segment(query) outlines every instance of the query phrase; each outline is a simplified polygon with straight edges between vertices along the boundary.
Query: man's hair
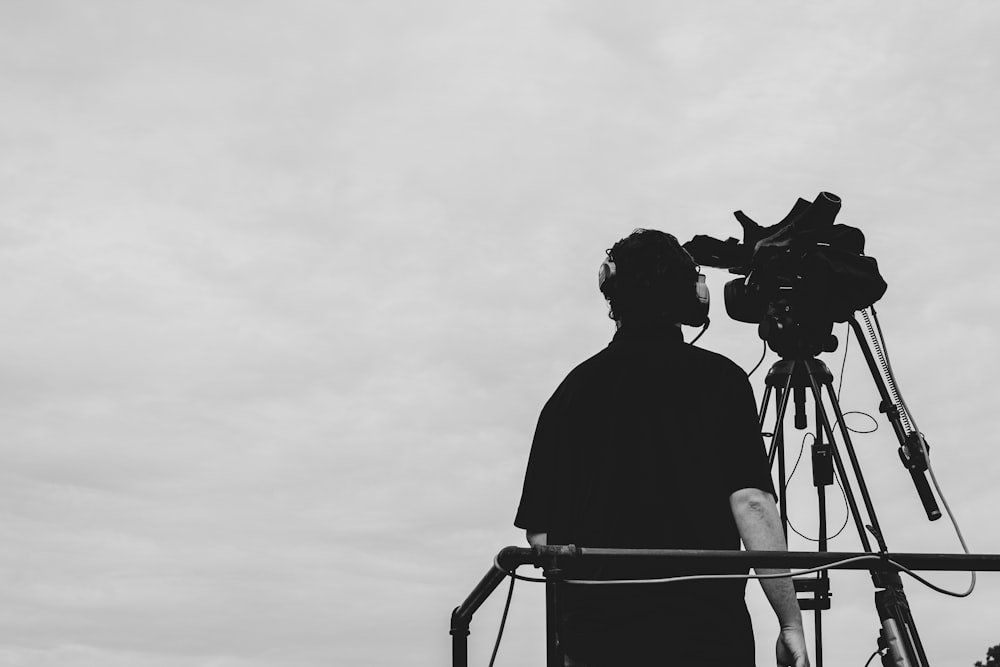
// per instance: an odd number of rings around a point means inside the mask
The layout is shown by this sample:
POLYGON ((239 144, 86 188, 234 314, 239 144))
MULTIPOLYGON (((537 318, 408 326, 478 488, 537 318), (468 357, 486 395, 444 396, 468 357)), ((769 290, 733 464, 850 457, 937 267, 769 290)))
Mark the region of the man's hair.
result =
POLYGON ((695 297, 695 285, 698 274, 698 267, 673 235, 656 230, 636 229, 633 233, 619 241, 607 250, 608 260, 615 263, 615 274, 602 285, 601 290, 610 305, 609 315, 613 320, 641 324, 671 324, 677 322, 685 304, 695 297))

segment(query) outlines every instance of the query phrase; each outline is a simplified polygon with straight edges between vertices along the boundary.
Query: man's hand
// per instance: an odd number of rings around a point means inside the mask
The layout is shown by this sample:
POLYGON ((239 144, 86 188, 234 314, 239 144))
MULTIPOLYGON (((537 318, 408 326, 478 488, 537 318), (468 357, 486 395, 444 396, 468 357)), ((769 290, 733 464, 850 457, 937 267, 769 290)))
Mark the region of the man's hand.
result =
POLYGON ((806 644, 802 626, 782 627, 776 643, 776 650, 777 666, 782 667, 809 667, 809 662, 806 650, 806 644))

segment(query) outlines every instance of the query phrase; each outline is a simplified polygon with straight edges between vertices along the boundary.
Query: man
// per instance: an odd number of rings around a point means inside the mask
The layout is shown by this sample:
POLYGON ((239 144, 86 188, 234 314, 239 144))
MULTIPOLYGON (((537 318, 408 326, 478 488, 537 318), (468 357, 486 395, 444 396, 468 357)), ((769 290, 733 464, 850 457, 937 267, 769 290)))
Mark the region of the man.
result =
MULTIPOLYGON (((526 530, 528 543, 627 548, 739 549, 741 540, 749 550, 782 550, 786 548, 758 422, 754 397, 746 374, 726 357, 684 344, 679 323, 698 325, 707 321, 707 293, 699 291, 699 269, 673 236, 654 230, 638 230, 608 250, 608 259, 601 267, 600 285, 618 329, 608 347, 573 369, 542 409, 533 441, 515 525, 526 530)), ((754 665, 754 639, 744 599, 745 579, 630 585, 563 584, 560 642, 567 664, 595 667, 654 665, 715 665, 731 667, 754 665)), ((776 649, 778 664, 808 667, 800 613, 790 579, 760 580, 781 627, 776 649)), ((577 567, 568 577, 593 580, 609 577, 601 568, 577 567)), ((644 578, 654 573, 646 567, 633 567, 612 577, 644 578)), ((786 570, 758 569, 758 573, 780 573, 786 570)))

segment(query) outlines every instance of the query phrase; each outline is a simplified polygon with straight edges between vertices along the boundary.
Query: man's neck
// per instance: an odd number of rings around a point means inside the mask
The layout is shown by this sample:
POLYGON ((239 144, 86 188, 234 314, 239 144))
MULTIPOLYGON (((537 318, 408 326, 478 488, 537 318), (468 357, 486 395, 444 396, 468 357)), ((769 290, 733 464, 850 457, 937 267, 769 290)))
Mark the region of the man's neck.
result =
POLYGON ((683 341, 683 336, 680 323, 641 323, 617 321, 616 326, 615 340, 645 340, 649 341, 670 340, 683 341))

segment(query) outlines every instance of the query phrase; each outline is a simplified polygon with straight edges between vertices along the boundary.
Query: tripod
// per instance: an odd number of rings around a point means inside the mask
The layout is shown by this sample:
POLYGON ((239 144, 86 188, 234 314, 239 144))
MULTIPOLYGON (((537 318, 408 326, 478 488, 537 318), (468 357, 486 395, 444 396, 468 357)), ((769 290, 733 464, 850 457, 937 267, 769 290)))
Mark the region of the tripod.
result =
MULTIPOLYGON (((833 376, 825 364, 811 355, 780 359, 768 371, 760 412, 760 424, 762 431, 772 392, 776 394, 776 420, 768 455, 772 469, 777 459, 781 520, 787 536, 788 516, 784 488, 786 481, 784 449, 784 421, 790 395, 794 399, 795 409, 794 423, 797 430, 806 428, 806 392, 810 391, 815 406, 816 434, 812 447, 813 480, 817 490, 819 528, 818 551, 827 552, 826 487, 833 483, 835 467, 864 551, 873 553, 869 532, 874 538, 881 554, 888 552, 869 492, 832 383, 833 376), (822 387, 827 389, 828 402, 833 411, 844 448, 860 493, 868 523, 864 520, 847 473, 823 399, 822 387)), ((884 568, 874 567, 869 570, 875 587, 875 603, 882 626, 878 646, 887 651, 882 660, 884 666, 925 667, 929 665, 909 608, 898 572, 887 563, 884 568)), ((815 578, 793 579, 797 592, 812 592, 812 598, 800 599, 800 608, 814 611, 817 667, 822 667, 822 611, 830 608, 829 572, 822 570, 815 578)))

